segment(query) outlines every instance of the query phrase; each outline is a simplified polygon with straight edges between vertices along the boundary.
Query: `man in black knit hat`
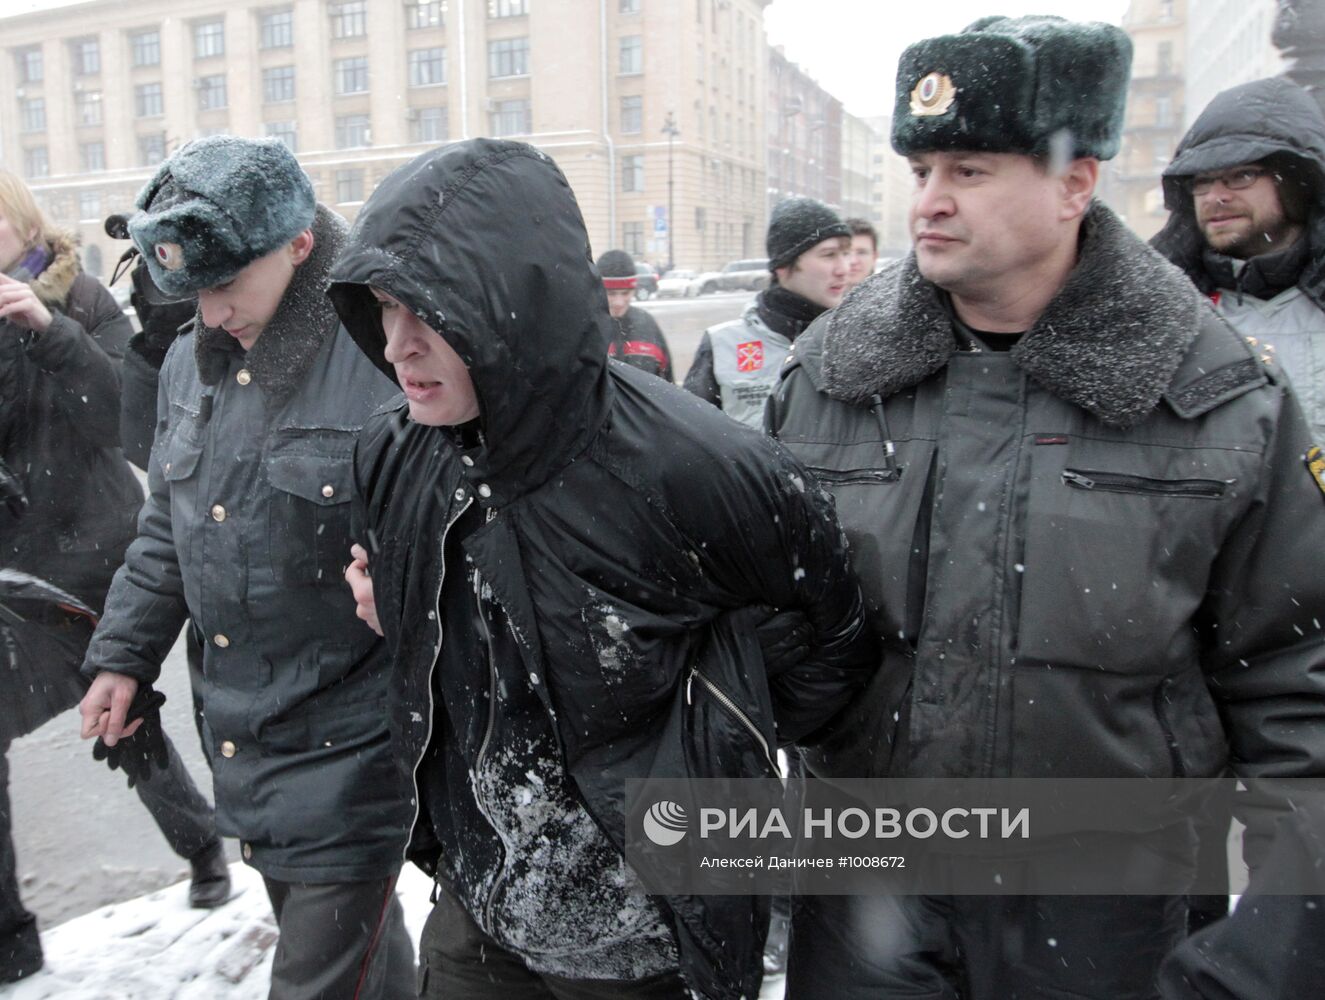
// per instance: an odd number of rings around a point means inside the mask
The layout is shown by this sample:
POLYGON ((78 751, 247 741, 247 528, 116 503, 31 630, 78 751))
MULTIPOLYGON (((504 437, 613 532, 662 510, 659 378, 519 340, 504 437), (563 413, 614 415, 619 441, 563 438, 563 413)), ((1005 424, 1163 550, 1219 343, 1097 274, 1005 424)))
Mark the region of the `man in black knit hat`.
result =
POLYGON ((851 243, 851 230, 830 208, 813 198, 800 197, 784 200, 774 208, 766 239, 772 281, 767 289, 760 293, 739 319, 710 328, 703 335, 683 387, 719 407, 732 417, 753 427, 762 427, 764 402, 775 384, 781 365, 797 335, 822 313, 838 305, 847 288, 847 257, 851 243))
POLYGON ((670 352, 664 336, 656 321, 647 313, 630 305, 636 291, 637 277, 636 266, 629 254, 621 250, 610 250, 599 257, 595 265, 603 279, 608 301, 609 313, 614 321, 612 338, 608 350, 609 356, 625 362, 671 382, 673 378, 670 352))

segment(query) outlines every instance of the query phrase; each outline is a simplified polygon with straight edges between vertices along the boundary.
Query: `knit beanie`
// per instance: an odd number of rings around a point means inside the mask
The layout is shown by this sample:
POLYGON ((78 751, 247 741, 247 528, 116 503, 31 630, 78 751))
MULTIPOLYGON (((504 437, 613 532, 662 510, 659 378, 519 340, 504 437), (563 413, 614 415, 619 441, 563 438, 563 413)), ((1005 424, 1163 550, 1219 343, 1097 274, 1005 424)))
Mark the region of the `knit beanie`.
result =
POLYGON ((796 197, 781 201, 773 208, 766 239, 766 246, 770 271, 790 265, 802 254, 825 240, 835 237, 851 237, 851 230, 832 209, 818 200, 807 197, 796 197))
POLYGON ((603 280, 605 288, 609 290, 627 290, 636 288, 637 280, 636 266, 630 255, 622 250, 608 250, 597 259, 596 266, 603 280))

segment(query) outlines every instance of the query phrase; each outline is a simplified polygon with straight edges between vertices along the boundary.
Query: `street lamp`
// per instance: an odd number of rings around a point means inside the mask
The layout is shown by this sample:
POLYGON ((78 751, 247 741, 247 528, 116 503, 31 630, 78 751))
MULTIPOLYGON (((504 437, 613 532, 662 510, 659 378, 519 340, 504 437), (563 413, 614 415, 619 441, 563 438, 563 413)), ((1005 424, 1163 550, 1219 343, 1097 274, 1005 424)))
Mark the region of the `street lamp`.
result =
POLYGON ((674 215, 673 141, 681 133, 674 120, 673 112, 668 111, 664 125, 661 130, 668 138, 668 260, 666 270, 670 271, 674 269, 674 234, 676 221, 674 215))

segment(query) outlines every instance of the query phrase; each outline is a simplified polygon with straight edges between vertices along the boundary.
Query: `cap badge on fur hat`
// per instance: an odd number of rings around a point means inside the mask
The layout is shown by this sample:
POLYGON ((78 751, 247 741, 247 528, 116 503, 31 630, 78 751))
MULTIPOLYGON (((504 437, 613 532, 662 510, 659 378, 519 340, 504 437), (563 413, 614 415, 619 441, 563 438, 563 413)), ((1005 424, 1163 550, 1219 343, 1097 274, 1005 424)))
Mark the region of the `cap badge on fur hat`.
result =
POLYGON ((157 243, 154 247, 154 253, 159 263, 168 271, 176 271, 184 265, 184 257, 182 249, 178 243, 157 243))
POLYGON ((910 93, 910 112, 917 117, 937 116, 946 113, 955 101, 957 89, 950 76, 939 72, 930 72, 919 80, 910 93))

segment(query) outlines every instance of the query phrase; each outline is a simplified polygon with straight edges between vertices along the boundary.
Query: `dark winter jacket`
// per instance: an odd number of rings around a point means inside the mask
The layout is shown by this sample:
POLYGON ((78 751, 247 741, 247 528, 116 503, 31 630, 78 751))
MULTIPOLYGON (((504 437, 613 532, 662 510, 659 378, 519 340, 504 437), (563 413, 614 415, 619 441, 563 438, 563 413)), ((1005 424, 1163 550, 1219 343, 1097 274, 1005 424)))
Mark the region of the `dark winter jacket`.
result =
POLYGON ((632 306, 621 319, 613 318, 612 336, 608 348, 609 356, 660 377, 669 382, 673 381, 672 359, 666 339, 654 318, 645 311, 632 306))
POLYGON ((875 629, 885 643, 885 664, 836 741, 812 757, 814 768, 847 775, 1078 777, 1213 776, 1229 763, 1241 776, 1325 774, 1325 580, 1317 557, 1325 548, 1325 496, 1302 459, 1311 444, 1300 410, 1280 371, 1259 361, 1182 276, 1097 203, 1086 215, 1080 261, 1065 286, 1010 352, 960 352, 939 290, 919 275, 913 254, 861 284, 803 336, 769 409, 769 427, 834 493, 875 629))
POLYGON ((1216 301, 1216 307, 1242 335, 1253 337, 1262 351, 1270 350, 1291 379, 1318 441, 1325 433, 1325 117, 1311 95, 1286 79, 1270 77, 1222 92, 1207 106, 1184 137, 1163 176, 1165 202, 1171 213, 1163 230, 1151 241, 1155 248, 1185 271, 1198 288, 1216 301), (1287 194, 1309 204, 1304 246, 1235 262, 1212 251, 1200 230, 1188 183, 1195 174, 1261 161, 1269 156, 1291 169, 1279 184, 1299 187, 1287 194), (1258 280, 1258 272, 1286 266, 1295 273, 1258 280))
POLYGON ((273 320, 247 354, 225 331, 203 327, 176 340, 162 370, 157 432, 149 466, 149 495, 124 567, 117 573, 83 669, 89 676, 107 669, 151 683, 188 617, 206 641, 199 697, 204 743, 213 770, 218 830, 243 841, 242 855, 266 876, 285 881, 326 883, 383 878, 397 870, 409 815, 391 754, 385 715, 388 664, 385 647, 358 619, 342 574, 350 543, 351 456, 355 438, 366 416, 394 391, 344 334, 324 293, 327 271, 343 240, 345 222, 320 207, 313 229, 316 246, 293 278, 273 320))
MULTIPOLYGON (((518 143, 477 140, 432 151, 386 178, 358 218, 331 292, 349 330, 385 371, 381 326, 365 285, 389 292, 436 329, 467 363, 479 398, 481 441, 465 447, 450 430, 411 423, 402 404, 367 424, 356 457, 356 493, 362 493, 378 611, 397 667, 392 717, 407 768, 415 769, 430 738, 432 674, 448 630, 435 612, 443 574, 464 569, 436 559, 449 524, 474 505, 485 517, 461 544, 501 607, 530 691, 545 710, 576 795, 618 851, 624 846, 623 783, 632 776, 768 776, 775 739, 798 739, 819 731, 859 688, 875 664, 844 546, 826 497, 780 447, 661 380, 607 360, 610 319, 578 207, 562 175, 544 154, 518 143), (733 626, 752 603, 800 609, 815 628, 812 649, 800 666, 769 679, 738 664, 761 661, 754 635, 733 626), (686 680, 703 673, 740 711, 722 705, 701 680, 685 699, 686 680)), ((768 904, 753 897, 668 897, 661 901, 688 983, 704 997, 756 995, 768 904)), ((439 679, 449 719, 464 718, 473 690, 445 674, 439 679)), ((462 754, 479 755, 482 732, 464 739, 462 754)))
POLYGON ((120 364, 132 327, 104 286, 81 270, 73 238, 60 236, 51 244, 52 262, 30 285, 54 317, 49 329, 37 335, 0 319, 0 459, 13 477, 11 488, 22 492, 27 506, 19 517, 0 509, 0 565, 44 578, 99 611, 113 575, 134 532, 134 519, 142 503, 142 491, 119 448, 120 364))

